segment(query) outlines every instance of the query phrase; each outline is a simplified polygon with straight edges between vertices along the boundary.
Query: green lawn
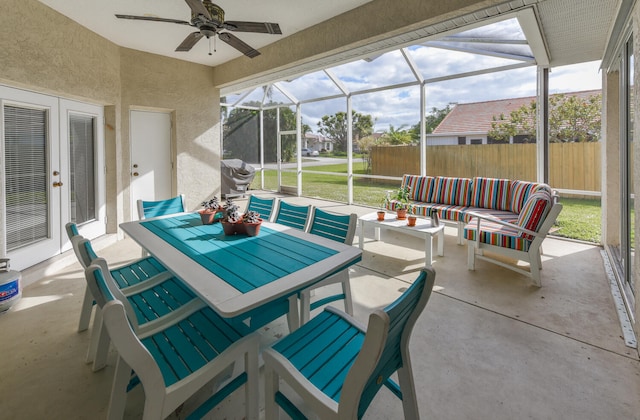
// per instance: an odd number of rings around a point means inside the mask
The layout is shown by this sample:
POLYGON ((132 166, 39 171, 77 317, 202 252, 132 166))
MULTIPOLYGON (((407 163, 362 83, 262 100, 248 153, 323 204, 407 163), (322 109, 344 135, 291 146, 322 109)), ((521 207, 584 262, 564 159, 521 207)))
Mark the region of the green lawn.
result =
MULTIPOLYGON (((561 198, 560 201, 563 205, 563 209, 559 216, 553 231, 553 235, 590 242, 599 243, 601 239, 601 212, 600 199, 561 198)), ((324 166, 305 167, 302 176, 303 196, 312 197, 341 202, 347 202, 347 178, 338 174, 346 174, 346 164, 324 166), (313 173, 319 171, 333 173, 337 175, 313 173)), ((378 207, 388 190, 400 187, 400 181, 385 181, 365 179, 354 179, 354 204, 374 207, 378 207)), ((277 190, 277 170, 265 170, 265 189, 272 190, 277 190)), ((296 187, 296 174, 292 172, 284 172, 282 176, 282 184, 287 186, 296 187)), ((353 160, 354 174, 364 174, 364 164, 358 160, 353 160)), ((259 189, 259 180, 257 176, 252 188, 259 189)))

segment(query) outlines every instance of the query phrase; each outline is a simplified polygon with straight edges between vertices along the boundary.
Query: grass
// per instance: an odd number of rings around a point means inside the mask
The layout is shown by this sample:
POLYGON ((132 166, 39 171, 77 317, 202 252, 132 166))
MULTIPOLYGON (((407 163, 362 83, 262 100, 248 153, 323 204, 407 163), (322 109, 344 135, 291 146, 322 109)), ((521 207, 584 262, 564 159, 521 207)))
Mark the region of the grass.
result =
MULTIPOLYGON (((601 243, 601 206, 600 199, 560 198, 563 208, 552 231, 552 235, 596 243, 601 243)), ((347 202, 347 178, 338 174, 346 175, 346 164, 323 166, 305 167, 302 176, 302 187, 304 196, 342 202, 347 202), (330 172, 337 175, 314 173, 319 172, 330 172)), ((354 178, 353 204, 374 207, 379 207, 382 200, 385 196, 387 190, 399 188, 401 181, 386 181, 354 178)), ((277 170, 265 170, 265 189, 272 190, 277 190, 277 170)), ((296 187, 296 174, 292 172, 282 172, 282 185, 296 187)), ((354 174, 364 174, 364 164, 360 161, 354 160, 353 164, 354 174)), ((257 176, 252 188, 260 189, 259 180, 257 176)))

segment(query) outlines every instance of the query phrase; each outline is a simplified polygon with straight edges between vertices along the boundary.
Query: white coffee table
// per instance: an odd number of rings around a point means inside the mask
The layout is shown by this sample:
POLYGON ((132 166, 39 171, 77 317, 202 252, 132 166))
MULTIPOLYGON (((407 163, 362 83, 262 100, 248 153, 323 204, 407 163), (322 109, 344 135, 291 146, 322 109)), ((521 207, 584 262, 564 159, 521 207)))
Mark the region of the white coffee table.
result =
POLYGON ((432 257, 433 237, 437 234, 438 240, 438 256, 444 256, 444 224, 442 223, 438 226, 432 226, 430 219, 418 218, 415 226, 411 227, 407 225, 407 220, 398 220, 395 214, 391 213, 386 213, 384 221, 377 221, 377 212, 373 212, 360 217, 359 220, 360 225, 359 246, 362 250, 364 246, 364 237, 365 225, 370 225, 374 227, 374 237, 376 241, 380 240, 380 230, 392 230, 423 238, 425 239, 425 267, 430 268, 433 261, 432 257))

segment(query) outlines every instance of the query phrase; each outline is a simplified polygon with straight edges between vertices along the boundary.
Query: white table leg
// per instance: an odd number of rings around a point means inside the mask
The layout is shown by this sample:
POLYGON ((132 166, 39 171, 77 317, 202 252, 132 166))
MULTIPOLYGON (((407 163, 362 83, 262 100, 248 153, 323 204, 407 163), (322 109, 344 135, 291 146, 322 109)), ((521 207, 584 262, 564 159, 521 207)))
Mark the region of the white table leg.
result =
POLYGON ((427 233, 425 239, 425 268, 431 268, 433 260, 432 259, 432 251, 433 239, 433 235, 427 233))
POLYGON ((374 230, 374 239, 377 241, 381 240, 380 239, 380 229, 379 227, 375 227, 374 230))
POLYGON ((365 222, 366 221, 362 220, 360 222, 360 228, 359 243, 359 247, 362 251, 364 244, 364 236, 365 226, 365 222))
POLYGON ((442 228, 438 233, 438 255, 440 256, 444 256, 444 228, 442 228))

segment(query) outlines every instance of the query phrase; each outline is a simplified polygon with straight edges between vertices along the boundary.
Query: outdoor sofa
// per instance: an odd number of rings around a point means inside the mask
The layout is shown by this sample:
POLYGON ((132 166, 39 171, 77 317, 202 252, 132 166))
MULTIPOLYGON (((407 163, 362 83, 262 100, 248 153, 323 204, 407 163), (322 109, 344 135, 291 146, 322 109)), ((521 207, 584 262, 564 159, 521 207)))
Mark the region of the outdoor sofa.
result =
MULTIPOLYGON (((476 177, 472 179, 451 177, 403 175, 402 186, 410 189, 410 206, 414 214, 429 217, 435 211, 441 220, 455 223, 458 228, 458 244, 462 244, 466 238, 469 246, 468 261, 469 269, 475 269, 475 258, 487 260, 531 277, 536 285, 540 286, 541 252, 541 244, 562 209, 557 197, 547 184, 507 179, 476 177), (504 255, 512 258, 529 262, 531 270, 527 271, 484 255, 485 250, 504 255)), ((396 210, 398 201, 392 200, 387 205, 388 210, 396 210)))

